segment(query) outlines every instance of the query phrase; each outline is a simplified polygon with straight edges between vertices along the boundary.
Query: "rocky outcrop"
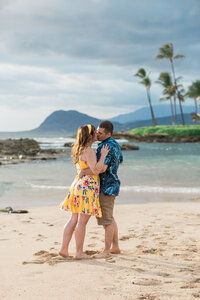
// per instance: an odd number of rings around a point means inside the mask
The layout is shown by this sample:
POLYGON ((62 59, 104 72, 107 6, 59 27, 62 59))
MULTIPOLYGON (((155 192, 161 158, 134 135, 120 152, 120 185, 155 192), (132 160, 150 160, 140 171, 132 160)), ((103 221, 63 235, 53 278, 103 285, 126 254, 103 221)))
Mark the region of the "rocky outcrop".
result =
POLYGON ((35 155, 41 150, 39 145, 38 142, 32 139, 25 138, 27 139, 12 139, 0 140, 0 154, 13 155, 35 155))
POLYGON ((113 134, 113 138, 118 139, 126 139, 130 141, 140 141, 140 136, 134 134, 126 131, 120 131, 118 132, 114 132, 113 134))
POLYGON ((131 133, 122 131, 120 132, 115 132, 113 136, 114 138, 121 139, 126 139, 129 141, 134 142, 138 142, 157 143, 200 143, 200 136, 170 136, 169 134, 163 133, 155 133, 147 135, 141 136, 135 135, 131 133))
POLYGON ((32 139, 26 139, 10 139, 0 140, 0 165, 11 164, 15 164, 23 162, 29 162, 35 160, 44 160, 55 159, 59 157, 68 156, 70 155, 70 151, 66 149, 67 150, 53 149, 41 149, 38 142, 32 139))
POLYGON ((135 145, 126 144, 122 144, 121 146, 121 150, 139 150, 139 147, 135 145))
POLYGON ((68 142, 64 144, 64 147, 69 147, 70 148, 74 146, 74 143, 73 143, 68 142))

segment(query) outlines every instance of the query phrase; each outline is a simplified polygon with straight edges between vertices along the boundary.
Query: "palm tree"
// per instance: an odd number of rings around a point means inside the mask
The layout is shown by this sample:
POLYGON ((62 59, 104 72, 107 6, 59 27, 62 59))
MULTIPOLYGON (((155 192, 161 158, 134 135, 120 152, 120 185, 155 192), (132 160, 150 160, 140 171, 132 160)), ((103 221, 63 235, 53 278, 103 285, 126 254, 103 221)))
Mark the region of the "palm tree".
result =
POLYGON ((177 97, 179 101, 180 113, 181 111, 182 124, 185 125, 185 121, 182 107, 182 102, 184 102, 185 96, 185 91, 183 87, 182 86, 182 85, 177 86, 182 88, 180 89, 178 89, 177 92, 177 97))
POLYGON ((191 84, 188 88, 188 92, 186 93, 186 97, 192 98, 194 99, 195 109, 195 113, 196 115, 198 111, 197 104, 197 103, 200 99, 200 80, 197 80, 191 84))
POLYGON ((151 114, 153 125, 156 126, 157 124, 154 114, 153 109, 151 102, 150 89, 151 85, 151 81, 147 74, 146 73, 145 69, 144 68, 140 68, 135 75, 136 76, 142 79, 140 82, 142 84, 146 87, 147 95, 148 100, 151 114))
MULTIPOLYGON (((177 92, 177 85, 175 73, 174 64, 174 60, 179 58, 183 58, 185 56, 183 55, 177 54, 179 55, 174 55, 174 53, 173 44, 171 43, 169 44, 165 44, 160 48, 159 49, 159 53, 156 57, 156 60, 161 59, 165 59, 163 58, 169 59, 172 71, 173 77, 174 82, 176 90, 177 92)), ((175 92, 174 98, 175 116, 175 123, 176 121, 176 94, 175 92)))
POLYGON ((162 72, 159 77, 157 81, 156 82, 164 87, 163 93, 164 97, 160 98, 160 101, 164 101, 168 100, 170 101, 171 111, 172 118, 172 122, 173 126, 175 124, 174 113, 172 101, 172 98, 176 92, 175 87, 172 81, 170 73, 166 72, 162 72))

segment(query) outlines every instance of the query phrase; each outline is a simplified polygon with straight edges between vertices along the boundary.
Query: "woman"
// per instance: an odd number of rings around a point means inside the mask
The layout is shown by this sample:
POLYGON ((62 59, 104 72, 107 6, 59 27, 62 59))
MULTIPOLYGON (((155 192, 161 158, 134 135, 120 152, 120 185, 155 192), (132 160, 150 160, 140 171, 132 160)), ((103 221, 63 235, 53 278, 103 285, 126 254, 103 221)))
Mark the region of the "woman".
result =
POLYGON ((69 257, 68 249, 70 241, 75 229, 76 253, 76 259, 91 258, 83 252, 83 247, 86 229, 87 224, 91 215, 101 217, 101 209, 99 203, 99 174, 104 164, 105 159, 109 151, 108 146, 103 147, 101 151, 101 157, 99 161, 96 160, 96 152, 91 147, 92 143, 97 140, 97 134, 94 125, 85 125, 80 127, 79 126, 75 144, 72 150, 73 161, 77 168, 77 174, 81 169, 90 168, 94 175, 86 175, 79 179, 78 174, 76 177, 71 186, 67 197, 60 205, 61 209, 72 212, 71 218, 64 228, 62 245, 59 254, 64 257, 69 257))

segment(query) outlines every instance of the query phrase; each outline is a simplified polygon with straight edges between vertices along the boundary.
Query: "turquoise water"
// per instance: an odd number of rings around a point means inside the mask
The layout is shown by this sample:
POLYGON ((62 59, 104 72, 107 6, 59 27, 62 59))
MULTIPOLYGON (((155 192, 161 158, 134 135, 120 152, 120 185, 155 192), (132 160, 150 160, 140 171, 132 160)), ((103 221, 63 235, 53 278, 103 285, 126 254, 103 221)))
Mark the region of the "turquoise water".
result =
MULTIPOLYGON (((121 189, 120 196, 115 200, 119 203, 134 203, 148 201, 190 201, 200 199, 200 186, 199 182, 200 174, 200 144, 154 144, 138 143, 140 151, 123 151, 124 159, 124 163, 119 169, 119 175, 121 182, 121 189)), ((58 204, 63 200, 76 173, 76 170, 69 157, 52 161, 33 162, 24 164, 0 166, 0 207, 11 206, 20 206, 43 205, 58 204)), ((53 144, 49 143, 43 144, 43 147, 50 147, 54 144, 58 145, 58 141, 54 140, 53 144)))

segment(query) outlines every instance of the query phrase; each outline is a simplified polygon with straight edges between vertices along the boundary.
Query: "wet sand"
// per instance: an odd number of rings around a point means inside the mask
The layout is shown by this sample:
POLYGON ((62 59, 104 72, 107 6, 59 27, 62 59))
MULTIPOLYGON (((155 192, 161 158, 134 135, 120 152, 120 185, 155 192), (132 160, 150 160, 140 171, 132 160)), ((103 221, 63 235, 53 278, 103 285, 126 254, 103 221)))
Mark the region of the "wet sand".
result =
MULTIPOLYGON (((116 205, 115 210, 116 221, 118 222, 121 253, 105 259, 74 260, 73 256, 75 252, 74 237, 71 243, 70 250, 71 258, 65 259, 59 256, 58 252, 61 242, 63 226, 71 214, 59 210, 57 206, 23 208, 28 209, 29 213, 20 215, 0 213, 0 250, 1 256, 0 279, 1 284, 0 299, 104 299, 174 299, 200 299, 200 199, 195 200, 197 201, 180 203, 153 203, 122 205, 116 205)), ((91 218, 88 225, 85 246, 86 252, 90 255, 97 253, 103 249, 104 233, 103 228, 97 226, 95 218, 91 218)))

